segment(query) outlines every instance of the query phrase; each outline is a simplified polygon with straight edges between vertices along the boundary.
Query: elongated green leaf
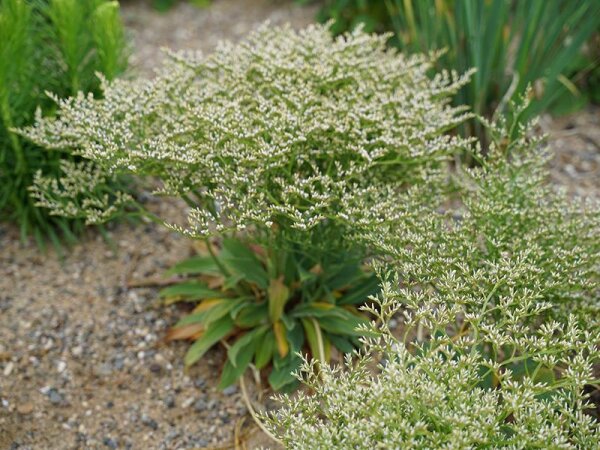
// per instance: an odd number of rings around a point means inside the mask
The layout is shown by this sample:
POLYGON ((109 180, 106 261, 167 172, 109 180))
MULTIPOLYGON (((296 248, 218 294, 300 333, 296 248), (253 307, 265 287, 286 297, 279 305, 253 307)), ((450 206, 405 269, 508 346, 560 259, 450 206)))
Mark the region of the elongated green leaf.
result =
POLYGON ((239 298, 235 299, 228 299, 224 301, 217 304, 208 310, 204 319, 204 323, 207 328, 210 324, 218 320, 222 317, 226 315, 232 316, 231 315, 232 310, 238 306, 241 302, 245 302, 243 298, 239 298))
MULTIPOLYGON (((331 290, 337 290, 352 284, 357 281, 363 276, 363 272, 357 264, 354 263, 341 266, 331 275, 327 277, 326 282, 327 287, 331 290)), ((330 273, 329 269, 327 273, 330 273)))
POLYGON ((346 318, 349 312, 342 308, 329 303, 321 302, 313 302, 315 303, 306 304, 297 306, 289 315, 296 318, 311 317, 319 318, 324 317, 337 317, 341 319, 346 318))
POLYGON ((341 336, 333 334, 326 334, 331 342, 340 352, 345 353, 350 353, 354 351, 355 347, 351 341, 346 337, 341 336))
POLYGON ((328 317, 322 317, 318 319, 320 326, 325 330, 330 333, 349 336, 362 336, 363 332, 357 331, 358 326, 369 322, 366 318, 361 318, 348 312, 348 316, 344 318, 334 316, 328 317))
POLYGON ((165 276, 191 274, 208 274, 213 275, 220 274, 219 268, 214 260, 210 257, 202 256, 198 255, 185 260, 178 263, 168 270, 165 274, 165 276))
POLYGON ((191 324, 199 323, 203 323, 205 317, 208 311, 202 311, 202 312, 190 314, 186 316, 179 320, 175 326, 176 328, 179 327, 191 324))
POLYGON ((204 333, 188 350, 185 356, 184 361, 186 366, 190 366, 199 360, 214 344, 218 342, 230 333, 234 325, 232 319, 227 315, 212 324, 204 333))
POLYGON ((268 378, 270 385, 275 390, 282 390, 285 386, 294 384, 298 381, 293 374, 299 369, 301 362, 300 358, 290 353, 285 359, 280 360, 276 357, 274 363, 276 360, 279 364, 275 364, 268 378))
POLYGON ((254 303, 249 303, 244 306, 234 318, 236 323, 239 327, 246 328, 250 328, 254 327, 258 325, 262 322, 266 322, 268 319, 268 311, 267 302, 263 302, 258 304, 254 303))
POLYGON ((188 301, 193 301, 222 296, 222 294, 209 288, 203 283, 196 281, 190 281, 188 282, 184 282, 162 289, 159 294, 160 298, 166 298, 168 303, 181 300, 188 301))
POLYGON ((237 339, 235 343, 228 349, 228 357, 234 367, 238 366, 240 362, 245 360, 247 354, 251 352, 251 354, 248 358, 248 362, 251 360, 254 354, 254 350, 257 346, 262 336, 269 328, 266 324, 260 327, 248 332, 241 337, 237 339))
POLYGON ((224 290, 228 290, 234 288, 239 282, 245 278, 243 274, 236 274, 225 278, 222 288, 224 290))
POLYGON ((349 291, 342 297, 335 302, 339 305, 343 305, 364 303, 368 298, 369 296, 374 295, 379 291, 379 279, 374 275, 364 281, 360 283, 358 287, 349 291))
POLYGON ((301 351, 305 341, 305 337, 303 327, 299 321, 293 320, 295 321, 290 321, 291 325, 286 324, 287 336, 288 341, 290 345, 291 353, 295 354, 301 351))
POLYGON ((244 364, 240 364, 236 368, 228 358, 222 370, 220 380, 218 385, 218 389, 224 389, 229 386, 235 383, 240 376, 241 376, 248 366, 249 361, 244 364))
POLYGON ((275 336, 272 330, 269 330, 263 337, 257 348, 255 356, 255 365, 257 369, 262 369, 270 361, 273 356, 273 352, 275 349, 275 336))
POLYGON ((237 275, 250 282, 254 283, 263 289, 267 289, 268 285, 268 275, 262 263, 258 258, 255 253, 245 246, 240 241, 233 239, 227 239, 223 241, 223 249, 220 255, 220 258, 224 265, 231 271, 232 275, 237 275))
POLYGON ((220 382, 218 388, 222 389, 236 382, 239 377, 242 376, 254 356, 262 337, 268 329, 266 325, 248 333, 236 341, 236 343, 228 350, 228 358, 222 372, 220 382))

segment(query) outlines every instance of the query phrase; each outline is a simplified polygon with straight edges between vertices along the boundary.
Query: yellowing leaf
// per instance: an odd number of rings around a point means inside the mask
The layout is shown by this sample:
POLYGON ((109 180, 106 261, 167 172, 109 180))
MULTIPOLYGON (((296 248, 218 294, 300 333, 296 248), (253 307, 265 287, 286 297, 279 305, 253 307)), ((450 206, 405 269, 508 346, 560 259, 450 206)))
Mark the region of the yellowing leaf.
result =
POLYGON ((317 321, 313 318, 307 319, 301 319, 305 332, 306 337, 313 357, 319 360, 323 364, 327 361, 325 348, 323 336, 319 325, 317 321))
POLYGON ((213 298, 209 299, 206 299, 202 301, 199 305, 195 307, 192 313, 196 313, 205 311, 222 302, 223 302, 223 299, 213 298))
POLYGON ((186 325, 176 328, 172 328, 168 331, 165 339, 168 341, 186 339, 197 339, 202 333, 204 329, 203 325, 199 323, 194 323, 192 324, 186 325))
POLYGON ((273 324, 273 329, 275 337, 277 344, 278 351, 281 357, 285 357, 289 351, 289 345, 287 341, 285 329, 281 321, 278 321, 273 324))
POLYGON ((325 302, 315 302, 310 304, 315 308, 323 310, 328 310, 333 309, 335 305, 325 302))
POLYGON ((319 275, 323 273, 323 269, 321 265, 319 264, 317 264, 309 270, 309 272, 314 274, 315 275, 319 275))
POLYGON ((268 295, 269 316, 272 323, 276 323, 281 317, 286 303, 289 298, 290 292, 288 287, 283 283, 283 276, 271 280, 267 291, 268 295))

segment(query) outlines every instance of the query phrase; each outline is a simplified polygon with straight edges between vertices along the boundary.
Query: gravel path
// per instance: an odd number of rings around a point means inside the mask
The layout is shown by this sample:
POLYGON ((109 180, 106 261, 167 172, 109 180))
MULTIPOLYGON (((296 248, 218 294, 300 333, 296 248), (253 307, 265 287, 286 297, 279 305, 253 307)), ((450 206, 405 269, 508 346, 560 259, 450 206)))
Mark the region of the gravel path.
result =
MULTIPOLYGON (((43 255, 35 246, 19 244, 16 230, 5 225, 0 227, 0 449, 146 449, 249 448, 270 444, 252 425, 237 387, 221 392, 216 389, 217 375, 225 359, 222 350, 213 350, 188 372, 184 371, 182 360, 187 344, 164 344, 162 339, 168 327, 177 321, 183 311, 176 306, 165 308, 157 303, 156 288, 130 288, 132 281, 161 275, 167 267, 192 253, 190 241, 153 225, 131 226, 121 224, 110 230, 116 253, 98 236, 91 233, 62 261, 51 251, 43 255)), ((138 72, 149 75, 160 59, 159 47, 211 49, 222 38, 238 38, 267 18, 276 23, 289 21, 295 26, 303 26, 314 17, 314 9, 296 7, 288 0, 215 0, 209 9, 197 9, 183 2, 163 16, 154 12, 143 2, 131 1, 123 5, 123 11, 137 49, 132 60, 138 72)), ((556 154, 553 164, 553 180, 566 186, 571 194, 600 196, 600 110, 591 108, 581 113, 555 121, 544 119, 542 125, 556 154)), ((180 217, 182 208, 175 203, 160 202, 153 205, 163 216, 180 217)))
MULTIPOLYGON (((272 444, 253 426, 236 386, 220 392, 216 388, 219 373, 224 362, 224 353, 218 349, 212 351, 186 373, 182 361, 188 343, 164 344, 163 338, 168 327, 176 322, 183 312, 175 306, 165 308, 157 304, 157 289, 127 287, 130 281, 160 276, 166 268, 193 253, 190 242, 155 225, 133 227, 121 224, 110 231, 116 253, 98 236, 90 233, 62 262, 52 250, 42 255, 35 246, 19 244, 17 230, 0 224, 0 449, 143 449, 250 448, 272 444)), ((123 15, 133 42, 132 71, 149 77, 162 58, 161 48, 210 50, 222 39, 236 40, 266 20, 303 27, 312 21, 316 8, 300 8, 288 0, 214 0, 210 7, 200 10, 183 1, 163 15, 152 10, 148 1, 129 0, 122 4, 123 15)), ((173 203, 156 204, 163 217, 180 217, 182 208, 173 203)))
POLYGON ((566 188, 570 195, 584 197, 594 197, 600 200, 600 107, 590 107, 586 111, 553 120, 547 117, 543 118, 541 122, 542 129, 548 136, 548 141, 554 153, 554 157, 551 163, 552 177, 553 181, 566 188))
POLYGON ((213 0, 209 8, 199 8, 182 1, 173 8, 162 14, 158 14, 147 6, 150 0, 128 0, 122 2, 124 20, 130 31, 133 42, 134 51, 131 63, 134 69, 146 75, 150 75, 163 58, 162 46, 175 50, 198 50, 210 52, 220 40, 239 40, 250 31, 266 21, 276 24, 288 23, 297 28, 301 28, 312 22, 317 12, 316 6, 299 6, 292 0, 213 0))
MULTIPOLYGON (((163 307, 158 301, 156 288, 131 288, 136 281, 159 278, 168 266, 194 253, 190 241, 153 224, 132 226, 121 224, 109 231, 114 252, 100 236, 90 233, 62 262, 52 250, 42 255, 34 245, 21 246, 16 229, 0 227, 0 449, 159 449, 234 448, 234 437, 251 447, 269 442, 253 426, 236 386, 218 392, 216 385, 225 356, 220 349, 213 350, 198 364, 186 372, 182 363, 187 343, 164 344, 165 331, 183 315, 182 306, 163 307)), ((151 207, 165 217, 179 217, 184 207, 173 202, 162 202, 151 207)))

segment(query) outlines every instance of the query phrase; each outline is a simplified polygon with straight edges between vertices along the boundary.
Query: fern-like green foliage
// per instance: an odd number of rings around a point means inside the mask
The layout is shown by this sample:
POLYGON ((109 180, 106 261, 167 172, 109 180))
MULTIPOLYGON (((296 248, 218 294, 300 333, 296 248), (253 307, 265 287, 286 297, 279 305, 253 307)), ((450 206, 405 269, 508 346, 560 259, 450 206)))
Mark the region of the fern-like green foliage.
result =
POLYGON ((60 151, 48 152, 17 135, 12 129, 32 123, 37 107, 43 115, 52 114, 55 108, 54 103, 45 93, 50 92, 59 97, 74 95, 79 91, 90 92, 98 96, 100 81, 95 73, 99 72, 111 80, 126 68, 124 31, 120 20, 118 3, 113 1, 95 0, 48 0, 42 1, 0 0, 0 219, 15 221, 20 227, 23 238, 32 233, 41 244, 47 238, 57 241, 57 228, 61 229, 65 237, 72 237, 73 223, 61 218, 51 217, 46 210, 35 207, 36 200, 29 195, 29 189, 37 172, 54 179, 62 172, 61 160, 73 158, 60 151))

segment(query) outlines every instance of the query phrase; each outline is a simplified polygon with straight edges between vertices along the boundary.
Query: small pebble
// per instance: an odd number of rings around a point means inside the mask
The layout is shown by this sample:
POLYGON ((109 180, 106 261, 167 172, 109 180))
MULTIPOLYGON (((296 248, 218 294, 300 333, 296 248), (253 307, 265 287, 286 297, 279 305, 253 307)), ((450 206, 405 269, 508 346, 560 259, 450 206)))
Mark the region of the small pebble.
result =
POLYGON ((237 393, 238 389, 236 385, 232 385, 227 387, 221 392, 225 395, 228 396, 235 395, 233 394, 237 393))
POLYGON ((175 399, 176 398, 172 395, 170 394, 165 398, 164 403, 167 408, 174 408, 176 404, 175 399))
POLYGON ((14 367, 14 363, 12 362, 8 362, 5 367, 3 372, 4 376, 8 377, 12 372, 14 367))
POLYGON ((150 371, 153 373, 157 375, 161 373, 162 371, 162 367, 160 364, 154 363, 150 365, 150 371))
POLYGON ((51 403, 56 406, 58 405, 62 405, 65 401, 63 396, 54 388, 50 388, 47 393, 47 395, 51 403))
POLYGON ((206 410, 208 406, 206 402, 202 399, 198 399, 194 404, 194 408, 197 412, 201 412, 206 410))
POLYGON ((117 441, 109 437, 105 437, 103 441, 103 444, 107 447, 112 449, 116 449, 118 448, 118 444, 117 441))
POLYGON ((156 421, 148 416, 144 414, 143 414, 141 418, 142 423, 150 428, 154 430, 156 430, 158 429, 158 425, 156 421))

